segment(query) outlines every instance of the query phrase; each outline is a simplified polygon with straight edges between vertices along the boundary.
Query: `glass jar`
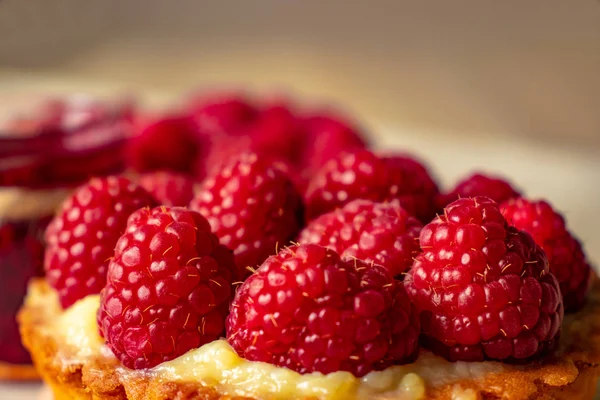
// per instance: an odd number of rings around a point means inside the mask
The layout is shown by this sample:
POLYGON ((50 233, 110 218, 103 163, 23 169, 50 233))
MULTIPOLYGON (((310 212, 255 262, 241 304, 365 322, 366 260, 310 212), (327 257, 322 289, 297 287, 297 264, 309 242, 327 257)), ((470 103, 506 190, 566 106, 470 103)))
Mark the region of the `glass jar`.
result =
POLYGON ((13 116, 0 127, 0 363, 5 371, 7 366, 21 367, 30 363, 29 356, 21 344, 17 324, 15 318, 25 296, 29 279, 36 276, 43 276, 43 233, 55 210, 74 187, 91 177, 121 172, 124 164, 123 149, 132 125, 132 108, 128 102, 109 106, 86 97, 76 96, 64 99, 44 101, 40 107, 24 116, 13 116))

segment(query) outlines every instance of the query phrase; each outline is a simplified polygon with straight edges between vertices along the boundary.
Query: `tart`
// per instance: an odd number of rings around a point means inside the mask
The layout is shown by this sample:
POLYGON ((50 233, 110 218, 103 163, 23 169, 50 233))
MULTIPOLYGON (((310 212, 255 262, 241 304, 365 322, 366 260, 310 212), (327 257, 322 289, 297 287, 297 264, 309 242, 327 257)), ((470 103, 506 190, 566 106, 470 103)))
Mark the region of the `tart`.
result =
MULTIPOLYGON (((328 126, 320 135, 332 136, 326 162, 311 167, 310 135, 294 136, 288 129, 303 131, 302 124, 283 108, 264 109, 253 128, 241 133, 253 146, 232 149, 200 185, 187 208, 156 204, 150 193, 125 177, 94 178, 74 191, 46 229, 45 280, 33 279, 19 318, 22 339, 56 399, 357 399, 468 399, 592 398, 600 372, 600 286, 594 287, 586 304, 591 272, 582 250, 576 253, 577 268, 563 256, 578 244, 551 207, 544 213, 524 211, 522 231, 504 216, 500 205, 486 195, 491 185, 482 185, 483 196, 460 198, 436 213, 439 188, 425 167, 418 160, 403 154, 377 155, 351 139, 353 132, 328 126), (299 139, 300 159, 284 151, 290 139, 299 139), (565 297, 573 287, 578 298, 565 318, 565 297), (529 232, 542 225, 544 235, 529 232)), ((142 154, 163 156, 169 144, 183 144, 167 128, 140 136, 153 146, 142 154)), ((183 117, 186 126, 207 120, 183 117)))
POLYGON ((542 399, 593 398, 600 373, 600 284, 596 282, 589 294, 587 305, 580 311, 565 317, 559 348, 554 356, 522 365, 505 364, 496 362, 449 362, 424 350, 414 363, 395 367, 357 379, 346 373, 302 375, 264 363, 246 361, 239 358, 223 340, 207 344, 176 359, 147 370, 128 370, 110 353, 97 333, 96 318, 98 296, 88 296, 63 312, 55 293, 42 278, 31 282, 25 304, 19 315, 22 336, 38 370, 52 390, 56 400, 71 399, 189 399, 270 398, 306 398, 343 399, 362 398, 385 399, 542 399))

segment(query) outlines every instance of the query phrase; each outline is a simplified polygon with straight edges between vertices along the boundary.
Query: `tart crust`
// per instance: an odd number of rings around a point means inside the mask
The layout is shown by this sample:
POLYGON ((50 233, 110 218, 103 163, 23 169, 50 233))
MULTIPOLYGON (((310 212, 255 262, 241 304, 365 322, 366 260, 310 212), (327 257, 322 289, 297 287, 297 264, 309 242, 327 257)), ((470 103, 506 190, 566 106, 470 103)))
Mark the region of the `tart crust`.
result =
MULTIPOLYGON (((69 358, 61 347, 60 336, 48 329, 61 311, 49 300, 54 294, 43 280, 33 280, 30 285, 29 295, 18 317, 24 344, 30 351, 38 371, 53 391, 55 400, 71 399, 118 400, 211 400, 250 399, 246 397, 228 396, 198 382, 166 382, 158 377, 141 374, 128 374, 127 379, 118 373, 119 363, 116 359, 99 354, 83 361, 69 358)), ((600 284, 597 279, 588 297, 588 304, 579 312, 565 317, 559 350, 551 357, 524 365, 508 367, 502 372, 490 373, 478 379, 464 379, 440 385, 427 386, 424 399, 438 400, 515 399, 593 399, 600 371, 600 284)), ((378 399, 401 400, 399 396, 380 395, 378 399)))

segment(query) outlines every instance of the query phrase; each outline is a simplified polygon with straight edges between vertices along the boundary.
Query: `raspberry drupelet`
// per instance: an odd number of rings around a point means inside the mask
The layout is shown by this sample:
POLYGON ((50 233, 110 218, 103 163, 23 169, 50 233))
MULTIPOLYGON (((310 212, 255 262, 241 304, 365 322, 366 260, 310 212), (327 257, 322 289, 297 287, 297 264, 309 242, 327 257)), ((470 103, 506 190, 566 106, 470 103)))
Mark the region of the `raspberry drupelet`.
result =
POLYGON ((584 305, 586 295, 588 291, 592 274, 590 266, 580 243, 569 231, 561 214, 554 210, 550 204, 543 200, 531 201, 521 198, 507 201, 501 205, 503 215, 510 224, 531 234, 538 245, 542 247, 547 256, 550 270, 556 277, 560 285, 566 311, 576 311, 584 305))
POLYGON ((436 206, 435 202, 439 192, 436 184, 425 167, 420 163, 407 156, 399 155, 379 156, 368 150, 355 150, 348 152, 344 152, 328 161, 324 166, 317 171, 309 184, 305 194, 306 210, 308 220, 335 209, 355 199, 365 199, 375 201, 381 201, 397 199, 404 208, 422 221, 429 221, 435 214, 436 206))
POLYGON ((393 276, 397 276, 412 266, 413 259, 420 251, 418 240, 422 224, 399 205, 397 200, 381 203, 358 199, 347 204, 342 208, 320 216, 308 224, 306 228, 299 234, 299 243, 303 244, 310 243, 319 244, 335 250, 344 258, 357 258, 370 263, 380 264, 387 268, 393 276))
POLYGON ((506 180, 489 174, 475 173, 460 181, 456 185, 452 190, 439 196, 438 201, 438 206, 440 210, 459 198, 466 198, 480 196, 485 196, 499 203, 515 198, 520 196, 519 190, 506 180))
POLYGON ((153 209, 145 208, 139 210, 130 216, 125 233, 119 239, 108 269, 107 283, 101 294, 101 302, 97 317, 100 333, 106 340, 108 346, 126 367, 137 369, 148 368, 177 357, 190 350, 217 339, 223 334, 232 289, 231 285, 235 267, 232 251, 219 243, 218 239, 211 231, 208 221, 199 214, 184 208, 159 206, 153 209))
POLYGON ((74 191, 72 195, 64 201, 60 210, 50 223, 45 234, 46 248, 44 258, 44 264, 47 280, 52 287, 57 290, 61 304, 65 308, 87 295, 99 293, 106 281, 107 268, 116 243, 126 226, 129 215, 140 208, 155 205, 155 201, 146 190, 126 178, 117 176, 110 176, 105 178, 94 178, 74 191))
POLYGON ((278 166, 260 158, 256 153, 243 153, 223 168, 215 175, 206 179, 195 197, 190 204, 190 208, 197 211, 208 219, 215 233, 223 243, 234 251, 239 271, 238 279, 242 279, 249 274, 247 267, 257 267, 270 255, 274 254, 278 246, 284 246, 294 239, 302 227, 303 219, 303 207, 301 197, 290 179, 278 166))
POLYGON ((480 361, 485 359, 504 360, 523 360, 538 356, 555 346, 563 318, 563 302, 557 280, 549 270, 545 254, 528 233, 509 226, 500 211, 498 204, 485 196, 458 200, 445 207, 444 213, 423 228, 420 235, 420 244, 423 251, 416 259, 404 282, 411 299, 419 311, 425 345, 450 360, 480 361))
POLYGON ((159 204, 170 206, 187 206, 194 196, 195 187, 198 183, 194 178, 188 175, 166 170, 160 170, 147 173, 141 175, 138 181, 141 186, 145 189, 156 199, 159 204))
POLYGON ((302 373, 319 372, 326 374, 337 371, 348 371, 359 377, 373 370, 382 370, 390 365, 411 362, 418 353, 419 321, 400 281, 394 280, 384 267, 355 260, 343 261, 336 252, 318 245, 309 244, 290 247, 267 259, 260 268, 243 283, 236 293, 227 322, 227 340, 239 355, 249 360, 266 362, 302 373))

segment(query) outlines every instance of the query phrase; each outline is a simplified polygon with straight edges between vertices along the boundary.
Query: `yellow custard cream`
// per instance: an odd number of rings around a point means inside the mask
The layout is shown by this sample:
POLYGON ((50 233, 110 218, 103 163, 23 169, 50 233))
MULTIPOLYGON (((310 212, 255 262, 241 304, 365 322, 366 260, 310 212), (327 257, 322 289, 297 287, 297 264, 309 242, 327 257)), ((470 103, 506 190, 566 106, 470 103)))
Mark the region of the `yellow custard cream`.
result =
MULTIPOLYGON (((225 340, 218 340, 193 350, 178 358, 143 372, 166 381, 199 382, 216 388, 224 394, 249 396, 260 399, 298 399, 309 398, 337 400, 387 399, 417 400, 424 397, 427 386, 432 387, 465 379, 477 378, 489 373, 498 372, 503 369, 502 364, 493 362, 472 363, 462 362, 451 363, 424 350, 416 362, 408 365, 391 367, 383 371, 372 372, 359 379, 347 372, 338 372, 325 375, 318 373, 300 374, 285 368, 277 367, 266 363, 249 361, 239 357, 225 340)), ((66 342, 75 349, 78 357, 83 358, 107 351, 97 331, 96 317, 99 301, 99 296, 89 296, 70 307, 56 322, 56 329, 62 333, 66 342)), ((121 372, 126 375, 142 372, 129 370, 123 367, 121 372)), ((466 399, 470 396, 455 396, 466 399)))

